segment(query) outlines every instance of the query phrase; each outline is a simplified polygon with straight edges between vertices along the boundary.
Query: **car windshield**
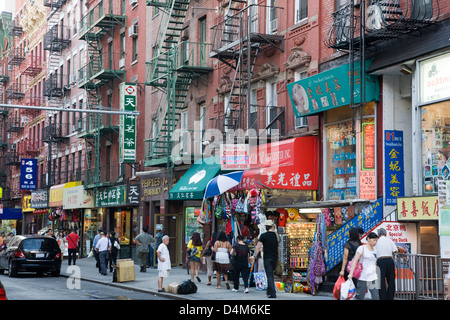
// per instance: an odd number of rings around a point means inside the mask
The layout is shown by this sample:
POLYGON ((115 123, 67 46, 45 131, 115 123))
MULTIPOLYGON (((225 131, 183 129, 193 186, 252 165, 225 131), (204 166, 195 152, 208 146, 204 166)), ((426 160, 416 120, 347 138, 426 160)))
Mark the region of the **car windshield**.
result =
POLYGON ((23 250, 27 251, 38 250, 48 251, 57 250, 58 246, 57 247, 57 243, 54 239, 40 238, 33 238, 31 239, 25 239, 23 242, 23 250))

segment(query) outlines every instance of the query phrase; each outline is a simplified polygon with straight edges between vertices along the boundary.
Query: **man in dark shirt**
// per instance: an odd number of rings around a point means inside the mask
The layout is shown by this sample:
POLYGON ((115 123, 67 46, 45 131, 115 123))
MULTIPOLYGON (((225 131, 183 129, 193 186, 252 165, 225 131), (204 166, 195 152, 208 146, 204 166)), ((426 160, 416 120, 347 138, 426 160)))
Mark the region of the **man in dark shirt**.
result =
POLYGON ((274 271, 277 264, 278 256, 278 238, 275 232, 275 226, 272 220, 268 219, 265 223, 266 229, 268 231, 260 235, 256 249, 253 258, 257 257, 263 246, 263 253, 264 267, 267 278, 268 287, 267 290, 267 294, 268 298, 276 298, 276 292, 274 278, 274 271))

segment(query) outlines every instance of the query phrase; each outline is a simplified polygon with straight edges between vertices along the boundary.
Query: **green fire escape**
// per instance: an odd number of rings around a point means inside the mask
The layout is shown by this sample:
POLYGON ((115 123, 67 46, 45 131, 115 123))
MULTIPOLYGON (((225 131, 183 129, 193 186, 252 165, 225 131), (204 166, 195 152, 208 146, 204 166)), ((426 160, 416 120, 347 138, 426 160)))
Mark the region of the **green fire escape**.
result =
MULTIPOLYGON (((86 41, 87 47, 87 60, 85 65, 80 68, 78 75, 78 87, 85 90, 87 99, 85 109, 98 110, 102 110, 101 92, 106 88, 113 89, 113 84, 115 78, 121 82, 125 81, 125 71, 120 69, 119 64, 120 54, 113 52, 112 42, 108 43, 106 50, 100 45, 105 36, 112 37, 115 27, 125 27, 127 23, 125 14, 122 11, 121 2, 110 0, 100 0, 81 20, 80 25, 79 38, 86 41)), ((110 183, 102 178, 101 153, 101 142, 103 137, 112 140, 112 134, 119 131, 118 125, 113 123, 110 116, 106 116, 99 113, 90 113, 85 117, 78 120, 78 138, 84 138, 90 147, 86 151, 86 159, 87 167, 85 179, 85 186, 94 188, 110 183)))
POLYGON ((208 67, 208 56, 211 45, 204 42, 192 42, 182 41, 182 35, 184 31, 184 23, 191 0, 161 0, 157 1, 147 0, 147 5, 151 6, 160 11, 161 21, 157 37, 157 47, 152 60, 146 63, 146 85, 162 91, 162 98, 158 107, 152 138, 145 140, 147 147, 147 154, 144 161, 145 167, 165 166, 169 169, 173 167, 172 150, 173 145, 172 136, 174 131, 177 127, 186 99, 192 81, 198 79, 212 71, 212 67, 208 67))

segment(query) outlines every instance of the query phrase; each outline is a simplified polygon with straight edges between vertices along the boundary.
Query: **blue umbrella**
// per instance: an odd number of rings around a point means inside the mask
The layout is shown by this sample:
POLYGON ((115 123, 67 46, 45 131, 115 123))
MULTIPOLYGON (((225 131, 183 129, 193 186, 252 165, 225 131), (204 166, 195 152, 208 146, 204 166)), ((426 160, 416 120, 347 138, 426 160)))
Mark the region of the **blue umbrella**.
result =
POLYGON ((219 195, 238 185, 240 182, 244 171, 238 171, 230 173, 227 174, 219 175, 210 180, 205 190, 204 198, 215 197, 213 196, 219 195))

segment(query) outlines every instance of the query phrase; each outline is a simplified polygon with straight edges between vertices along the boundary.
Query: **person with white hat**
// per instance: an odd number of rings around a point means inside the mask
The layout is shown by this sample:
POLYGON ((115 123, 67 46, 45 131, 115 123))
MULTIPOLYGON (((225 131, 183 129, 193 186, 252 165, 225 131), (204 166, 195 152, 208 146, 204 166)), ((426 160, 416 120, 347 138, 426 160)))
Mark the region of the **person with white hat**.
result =
POLYGON ((275 232, 275 225, 272 219, 268 219, 265 223, 266 228, 267 232, 261 234, 259 237, 258 243, 253 256, 252 259, 256 258, 263 247, 263 254, 264 268, 266 273, 268 286, 267 291, 267 298, 276 298, 276 293, 274 277, 274 271, 277 264, 278 258, 278 238, 275 232))

